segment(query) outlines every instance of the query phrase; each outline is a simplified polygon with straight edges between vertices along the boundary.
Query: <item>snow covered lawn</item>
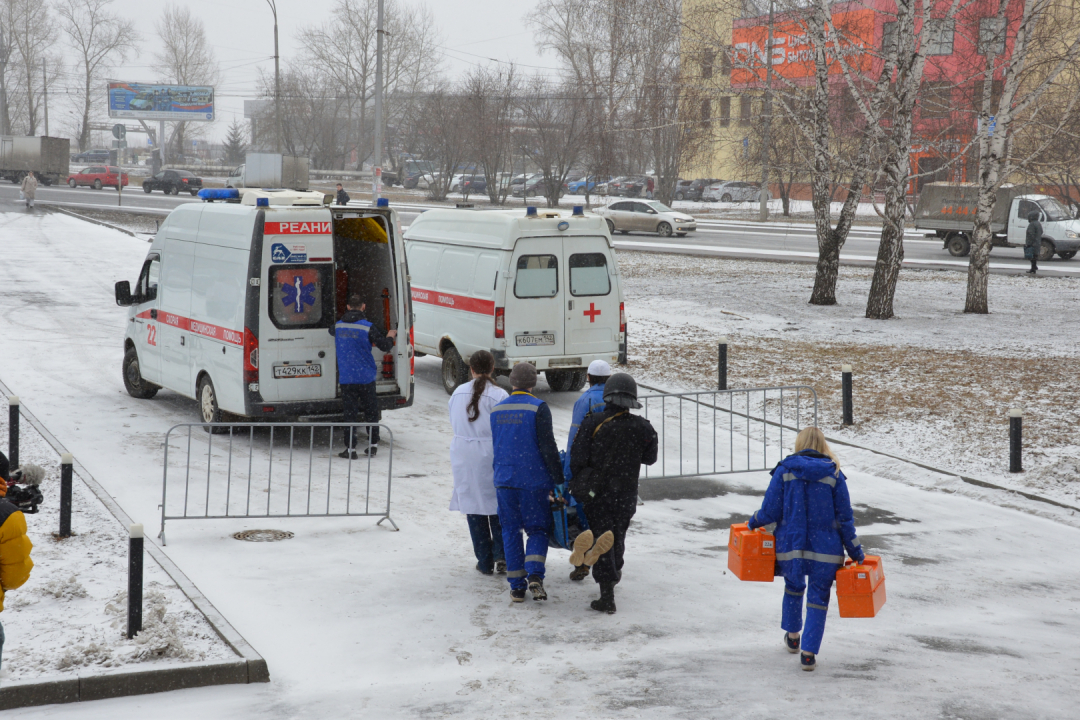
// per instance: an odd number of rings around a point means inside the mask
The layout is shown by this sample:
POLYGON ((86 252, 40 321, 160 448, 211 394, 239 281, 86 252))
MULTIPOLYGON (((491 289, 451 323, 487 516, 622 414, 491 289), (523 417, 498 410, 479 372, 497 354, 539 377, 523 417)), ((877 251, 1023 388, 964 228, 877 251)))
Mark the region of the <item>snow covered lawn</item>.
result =
POLYGON ((626 281, 632 368, 664 388, 715 388, 717 340, 723 334, 729 338, 729 387, 805 384, 815 388, 821 401, 822 423, 828 434, 925 462, 939 468, 1031 490, 1075 506, 1080 504, 1080 439, 1075 432, 1080 423, 1080 282, 1071 278, 1037 278, 991 275, 989 316, 962 314, 966 277, 964 273, 902 269, 896 297, 897 318, 883 322, 863 318, 872 269, 841 267, 836 307, 818 307, 807 304, 814 277, 814 266, 619 251, 619 262, 626 281), (1015 406, 1024 410, 1025 474, 1009 475, 1007 410, 1015 406), (854 365, 855 426, 841 429, 840 367, 854 365))
MULTIPOLYGON (((644 483, 642 505, 632 527, 616 616, 599 615, 587 608, 596 586, 570 583, 565 551, 549 553, 549 602, 511 605, 505 580, 476 573, 464 518, 447 510, 452 484, 447 456, 450 433, 436 358, 418 359, 416 405, 383 415, 395 434, 393 515, 402 532, 393 532, 369 519, 170 522, 167 553, 268 661, 270 684, 201 689, 70 706, 10 711, 17 718, 85 717, 191 719, 482 717, 506 714, 568 718, 771 718, 801 715, 844 718, 1071 718, 1080 666, 1075 647, 1080 618, 1073 591, 1080 579, 1080 519, 861 451, 842 450, 862 539, 884 558, 889 601, 873 620, 841 620, 832 609, 817 672, 804 674, 780 643, 781 585, 740 583, 726 572, 727 526, 757 508, 768 479, 765 473, 644 483), (237 530, 268 527, 292 531, 296 537, 277 543, 242 543, 229 537, 237 530)), ((167 428, 195 417, 194 402, 165 391, 147 402, 127 397, 119 374, 125 313, 112 303, 112 283, 133 278, 148 247, 142 242, 68 217, 0 215, 0 239, 13 261, 0 265, 1 331, 6 339, 0 374, 135 519, 152 524, 160 497, 161 442, 167 428)), ((664 340, 662 319, 693 312, 709 332, 737 330, 714 317, 704 283, 684 297, 670 280, 645 278, 626 261, 633 352, 644 355, 642 342, 664 340)), ((762 308, 744 327, 779 330, 783 314, 761 277, 748 278, 728 310, 746 316, 755 291, 762 308)), ((551 393, 540 383, 560 436, 565 438, 574 396, 551 393)))
MULTIPOLYGON (((120 669, 154 669, 195 661, 231 660, 237 657, 149 554, 144 559, 143 631, 131 640, 126 639, 128 533, 76 476, 73 481, 72 538, 59 539, 60 463, 56 453, 25 420, 20 423, 20 463, 36 463, 48 472, 41 488, 45 499, 37 514, 26 515, 35 566, 25 586, 7 593, 1 618, 7 637, 2 651, 5 676, 16 681, 120 669)), ((0 435, 7 450, 8 425, 6 412, 0 420, 0 435)))

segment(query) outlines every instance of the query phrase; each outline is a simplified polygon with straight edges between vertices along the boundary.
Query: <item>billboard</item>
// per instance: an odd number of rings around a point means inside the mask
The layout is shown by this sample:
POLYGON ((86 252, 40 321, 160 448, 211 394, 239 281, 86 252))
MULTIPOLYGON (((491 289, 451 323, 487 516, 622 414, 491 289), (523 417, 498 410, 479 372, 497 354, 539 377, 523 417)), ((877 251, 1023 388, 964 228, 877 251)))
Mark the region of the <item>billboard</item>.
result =
MULTIPOLYGON (((815 71, 814 49, 808 38, 805 24, 797 19, 785 21, 779 17, 773 33, 771 53, 767 53, 768 39, 768 16, 737 22, 732 32, 732 61, 731 85, 737 87, 753 86, 764 82, 766 71, 766 56, 770 54, 774 75, 789 81, 799 82, 813 79, 815 71)), ((864 8, 851 11, 832 13, 831 22, 839 36, 839 41, 828 39, 829 69, 830 75, 843 73, 843 64, 835 62, 837 54, 843 57, 848 68, 856 73, 870 73, 874 55, 866 50, 873 47, 876 27, 876 11, 864 8)))
POLYGON ((189 86, 108 81, 108 105, 110 118, 129 118, 147 120, 186 121, 214 121, 214 88, 205 86, 189 86))

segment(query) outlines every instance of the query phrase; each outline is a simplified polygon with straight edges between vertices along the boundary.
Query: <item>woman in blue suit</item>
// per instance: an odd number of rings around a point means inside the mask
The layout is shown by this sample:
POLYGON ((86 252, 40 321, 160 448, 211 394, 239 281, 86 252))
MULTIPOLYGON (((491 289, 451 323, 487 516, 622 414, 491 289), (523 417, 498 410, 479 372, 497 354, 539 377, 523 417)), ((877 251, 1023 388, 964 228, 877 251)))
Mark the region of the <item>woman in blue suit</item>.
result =
POLYGON ((785 580, 782 625, 786 647, 792 654, 801 651, 802 670, 814 671, 823 633, 832 586, 836 572, 844 563, 844 552, 860 564, 865 558, 855 530, 853 515, 845 477, 821 430, 814 426, 802 430, 796 438, 795 453, 784 459, 775 469, 761 509, 755 512, 748 522, 750 529, 775 524, 776 557, 785 580), (803 635, 803 600, 806 595, 806 620, 803 635))

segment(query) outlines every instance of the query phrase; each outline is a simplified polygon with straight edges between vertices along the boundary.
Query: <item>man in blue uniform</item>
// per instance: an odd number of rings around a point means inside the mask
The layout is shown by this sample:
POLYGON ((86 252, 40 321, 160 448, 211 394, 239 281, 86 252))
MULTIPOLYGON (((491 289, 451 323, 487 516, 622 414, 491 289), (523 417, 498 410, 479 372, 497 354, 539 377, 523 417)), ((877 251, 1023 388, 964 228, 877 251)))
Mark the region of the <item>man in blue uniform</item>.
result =
MULTIPOLYGON (((379 423, 381 415, 376 394, 377 367, 372 348, 377 347, 386 354, 394 346, 397 330, 390 329, 385 335, 363 316, 365 305, 359 295, 352 294, 347 301, 347 311, 329 332, 335 339, 339 383, 341 387, 344 418, 348 422, 379 423)), ((346 448, 338 457, 357 459, 355 426, 346 431, 346 448)), ((379 439, 379 430, 377 426, 370 429, 368 446, 364 451, 364 455, 375 456, 379 439)))
POLYGON ((548 544, 548 528, 551 522, 550 495, 555 485, 563 482, 562 466, 553 433, 550 408, 530 392, 536 386, 537 372, 532 364, 520 363, 513 368, 509 377, 514 393, 494 407, 490 416, 494 449, 494 476, 508 577, 513 602, 524 602, 526 588, 532 592, 534 600, 547 600, 547 595, 543 585, 548 544), (523 548, 522 531, 528 536, 527 543, 523 548))
MULTIPOLYGON (((604 412, 605 402, 603 398, 605 385, 611 374, 611 367, 605 360, 595 360, 588 366, 587 377, 590 386, 574 404, 571 426, 563 462, 563 472, 567 483, 573 478, 570 467, 571 451, 576 436, 582 422, 589 415, 604 412)), ((578 582, 588 576, 590 569, 588 565, 583 563, 571 572, 570 579, 578 582)))

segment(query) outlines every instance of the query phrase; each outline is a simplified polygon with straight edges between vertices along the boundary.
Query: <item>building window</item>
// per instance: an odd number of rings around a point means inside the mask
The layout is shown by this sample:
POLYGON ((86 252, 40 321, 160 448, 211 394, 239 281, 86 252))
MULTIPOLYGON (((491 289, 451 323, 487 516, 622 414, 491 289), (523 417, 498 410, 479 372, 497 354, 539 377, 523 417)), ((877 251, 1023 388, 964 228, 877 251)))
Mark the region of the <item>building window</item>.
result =
POLYGON ((721 74, 724 76, 730 76, 732 69, 731 49, 728 45, 721 48, 721 74))
POLYGON ((882 55, 887 57, 895 48, 898 23, 894 21, 883 23, 882 42, 882 55))
POLYGON ((708 124, 711 120, 711 99, 705 99, 701 101, 701 118, 702 122, 708 124))
POLYGON ((715 60, 716 52, 712 50, 708 50, 704 52, 701 65, 701 78, 705 80, 711 79, 713 75, 713 69, 715 60))
POLYGON ((739 97, 740 103, 740 125, 749 125, 751 121, 751 96, 744 95, 739 97))
POLYGON ((997 17, 980 18, 979 25, 979 33, 978 54, 985 55, 992 48, 995 55, 1002 55, 1005 51, 1005 38, 1004 25, 1001 18, 997 17))
POLYGON ((731 97, 722 97, 720 100, 720 106, 719 123, 721 127, 727 127, 730 125, 731 109, 731 97))
POLYGON ((954 28, 955 22, 951 19, 931 19, 925 21, 923 39, 925 46, 925 56, 951 55, 953 51, 954 28))
POLYGON ((920 108, 920 118, 925 119, 940 119, 949 117, 952 109, 952 83, 944 81, 942 82, 924 82, 922 86, 918 101, 920 108))

